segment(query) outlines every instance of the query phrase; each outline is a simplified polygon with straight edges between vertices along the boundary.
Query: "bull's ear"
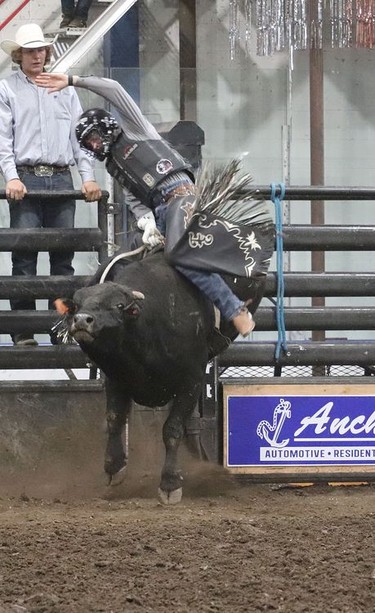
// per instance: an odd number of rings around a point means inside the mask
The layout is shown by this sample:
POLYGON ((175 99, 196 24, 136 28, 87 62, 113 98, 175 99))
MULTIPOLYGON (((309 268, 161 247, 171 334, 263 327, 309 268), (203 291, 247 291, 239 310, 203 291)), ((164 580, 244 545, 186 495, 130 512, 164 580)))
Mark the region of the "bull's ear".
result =
POLYGON ((60 315, 65 315, 72 314, 74 313, 76 308, 74 303, 73 300, 69 299, 64 299, 58 298, 53 303, 57 311, 60 315))

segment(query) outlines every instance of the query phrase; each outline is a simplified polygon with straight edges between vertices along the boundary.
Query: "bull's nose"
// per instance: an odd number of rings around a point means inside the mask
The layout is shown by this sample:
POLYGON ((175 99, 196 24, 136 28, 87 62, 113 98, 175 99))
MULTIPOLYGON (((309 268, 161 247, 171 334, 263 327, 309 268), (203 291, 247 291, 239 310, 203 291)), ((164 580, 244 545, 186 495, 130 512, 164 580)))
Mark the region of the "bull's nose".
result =
POLYGON ((76 333, 83 332, 87 333, 92 334, 94 329, 95 321, 94 317, 88 313, 81 312, 74 315, 71 326, 71 334, 75 335, 76 333))
POLYGON ((74 315, 73 320, 75 325, 76 324, 89 325, 93 323, 94 319, 92 315, 85 313, 79 313, 74 315))

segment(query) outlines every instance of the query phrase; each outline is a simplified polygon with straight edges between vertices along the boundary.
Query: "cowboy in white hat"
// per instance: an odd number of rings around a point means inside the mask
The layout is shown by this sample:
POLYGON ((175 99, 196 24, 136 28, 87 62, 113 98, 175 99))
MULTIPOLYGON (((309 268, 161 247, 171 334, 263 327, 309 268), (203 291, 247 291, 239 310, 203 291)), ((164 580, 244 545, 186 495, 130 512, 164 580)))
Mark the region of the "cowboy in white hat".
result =
POLYGON ((6 39, 0 43, 0 46, 3 51, 12 57, 16 63, 20 64, 20 60, 14 58, 15 52, 19 52, 22 48, 27 49, 40 49, 45 48, 49 50, 48 62, 50 60, 52 41, 46 41, 43 33, 39 25, 35 24, 25 24, 18 29, 15 36, 15 40, 6 39))
MULTIPOLYGON (((9 202, 10 227, 15 229, 48 227, 53 228, 74 228, 75 202, 74 196, 54 198, 57 191, 73 192, 74 188, 71 167, 76 165, 82 181, 81 189, 87 201, 97 201, 101 195, 100 187, 96 183, 91 159, 81 149, 75 136, 75 125, 82 112, 80 101, 73 88, 67 93, 59 94, 52 100, 35 82, 36 77, 44 72, 46 63, 50 60, 52 50, 51 41, 46 40, 39 25, 31 23, 23 25, 17 30, 14 40, 5 40, 0 43, 0 48, 19 65, 19 69, 0 81, 0 170, 4 178, 6 195, 9 202), (32 192, 47 192, 46 196, 35 198, 28 196, 32 192)), ((13 251, 12 256, 12 275, 17 276, 36 276, 38 252, 13 251)), ((50 251, 50 271, 52 275, 72 275, 74 271, 72 264, 74 252, 54 252, 50 251)), ((35 300, 20 298, 11 301, 11 308, 17 310, 35 310, 35 300)), ((37 343, 31 331, 24 334, 11 334, 15 344, 32 345, 37 343)))

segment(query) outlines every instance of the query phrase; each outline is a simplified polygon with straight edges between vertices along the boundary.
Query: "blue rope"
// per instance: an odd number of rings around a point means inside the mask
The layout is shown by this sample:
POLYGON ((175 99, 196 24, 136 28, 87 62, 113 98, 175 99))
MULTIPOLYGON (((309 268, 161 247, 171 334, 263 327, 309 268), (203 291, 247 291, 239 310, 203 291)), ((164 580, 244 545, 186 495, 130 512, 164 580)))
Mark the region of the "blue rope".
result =
POLYGON ((284 291, 283 256, 283 221, 282 216, 283 212, 281 203, 285 195, 285 184, 281 183, 277 184, 271 183, 271 199, 275 206, 276 236, 277 277, 276 319, 277 323, 278 337, 275 352, 275 359, 277 363, 280 359, 281 349, 286 353, 288 352, 286 337, 284 305, 284 291), (277 195, 277 187, 279 188, 281 194, 277 195))

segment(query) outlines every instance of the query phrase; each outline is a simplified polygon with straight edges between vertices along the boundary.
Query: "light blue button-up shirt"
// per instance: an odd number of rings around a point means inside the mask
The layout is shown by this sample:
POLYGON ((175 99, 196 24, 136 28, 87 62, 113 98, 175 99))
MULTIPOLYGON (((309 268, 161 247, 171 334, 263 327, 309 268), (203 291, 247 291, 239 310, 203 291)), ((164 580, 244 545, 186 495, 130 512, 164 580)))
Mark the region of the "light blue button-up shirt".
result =
POLYGON ((0 169, 6 182, 19 177, 15 166, 46 164, 61 166, 73 165, 76 163, 82 182, 94 180, 94 173, 91 159, 81 150, 75 135, 75 127, 78 119, 83 112, 77 93, 70 87, 58 92, 49 94, 47 90, 39 87, 23 73, 20 68, 15 73, 0 81, 0 169))

